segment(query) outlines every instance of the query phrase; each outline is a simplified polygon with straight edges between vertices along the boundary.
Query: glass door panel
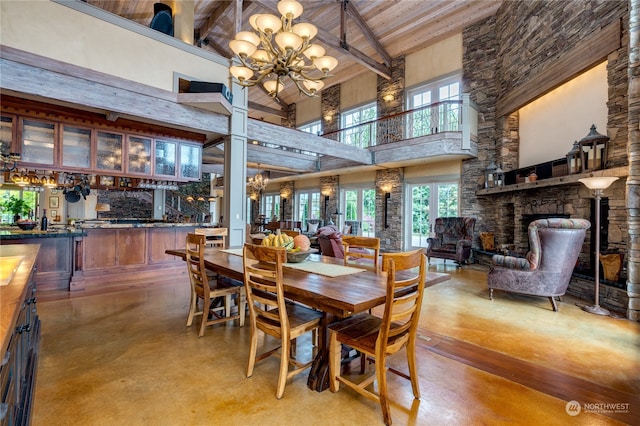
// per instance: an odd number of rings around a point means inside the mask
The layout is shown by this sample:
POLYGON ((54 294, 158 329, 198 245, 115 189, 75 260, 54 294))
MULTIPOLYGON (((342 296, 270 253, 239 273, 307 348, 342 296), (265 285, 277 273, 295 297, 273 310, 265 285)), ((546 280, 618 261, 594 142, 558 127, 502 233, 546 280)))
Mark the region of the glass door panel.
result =
POLYGON ((151 173, 151 157, 152 139, 144 137, 134 136, 128 136, 128 163, 127 168, 128 172, 138 174, 144 174, 146 175, 151 173))
POLYGON ((97 136, 96 165, 97 169, 120 172, 123 172, 122 159, 123 135, 102 131, 98 131, 97 136))
POLYGON ((155 166, 154 175, 160 176, 175 177, 176 175, 177 143, 168 141, 156 140, 155 143, 155 166))
POLYGON ((411 206, 410 242, 410 248, 426 247, 432 224, 431 222, 430 203, 431 187, 428 185, 413 185, 410 189, 410 196, 409 205, 411 206))
POLYGON ((200 146, 185 144, 180 144, 180 177, 190 179, 200 179, 201 148, 200 146))
POLYGON ((78 128, 64 125, 63 129, 62 142, 62 165, 67 167, 80 168, 90 168, 91 152, 91 130, 89 129, 78 128))
POLYGON ((23 120, 22 133, 22 143, 21 162, 46 165, 54 165, 54 152, 55 130, 55 124, 51 123, 39 122, 31 120, 23 120))

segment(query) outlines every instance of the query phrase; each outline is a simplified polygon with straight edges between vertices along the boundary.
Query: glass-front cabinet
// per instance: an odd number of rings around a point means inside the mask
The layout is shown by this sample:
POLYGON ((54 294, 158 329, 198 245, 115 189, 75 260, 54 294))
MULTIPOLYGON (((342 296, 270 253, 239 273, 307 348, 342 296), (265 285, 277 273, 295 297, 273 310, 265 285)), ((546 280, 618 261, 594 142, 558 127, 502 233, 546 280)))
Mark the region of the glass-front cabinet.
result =
POLYGON ((153 174, 159 177, 168 177, 175 178, 177 169, 177 150, 178 142, 156 139, 155 142, 155 159, 154 163, 155 167, 153 174))
POLYGON ((64 125, 62 132, 62 156, 61 163, 63 167, 90 169, 91 165, 91 141, 92 129, 73 127, 75 126, 64 125))
POLYGON ((55 157, 54 153, 55 141, 55 135, 56 125, 53 123, 27 119, 23 119, 21 129, 21 143, 22 147, 21 154, 21 162, 37 165, 49 166, 53 166, 55 157))
POLYGON ((89 124, 66 121, 48 121, 29 116, 2 114, 0 118, 0 152, 5 155, 15 152, 20 154, 18 167, 27 169, 78 172, 100 176, 150 178, 157 180, 180 181, 198 181, 201 177, 202 145, 197 141, 190 139, 179 140, 168 137, 156 137, 141 130, 135 131, 112 131, 106 126, 94 127, 89 124))
POLYGON ((122 172, 123 170, 122 162, 123 138, 123 134, 114 133, 103 131, 97 131, 96 150, 96 168, 101 171, 122 172))
POLYGON ((151 174, 152 156, 152 139, 147 137, 128 135, 127 152, 128 152, 127 165, 127 172, 133 174, 140 174, 147 175, 151 174))
POLYGON ((192 180, 200 180, 200 173, 201 155, 202 147, 198 145, 182 143, 180 145, 180 178, 192 180))

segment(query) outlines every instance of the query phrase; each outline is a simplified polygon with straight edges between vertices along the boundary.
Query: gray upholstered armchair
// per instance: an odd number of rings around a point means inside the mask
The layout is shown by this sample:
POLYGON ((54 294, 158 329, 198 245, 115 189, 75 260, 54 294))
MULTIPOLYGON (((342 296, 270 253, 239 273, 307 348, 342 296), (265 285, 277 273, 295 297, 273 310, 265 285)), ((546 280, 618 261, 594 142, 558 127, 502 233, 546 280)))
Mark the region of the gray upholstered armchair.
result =
POLYGON ((436 237, 427 239, 427 243, 426 254, 429 262, 431 257, 454 260, 459 265, 468 261, 470 257, 473 235, 476 219, 472 217, 444 217, 436 219, 434 229, 436 237))
POLYGON ((558 309, 554 298, 565 294, 585 238, 586 230, 591 226, 589 221, 582 219, 549 218, 533 221, 528 228, 530 249, 525 258, 497 255, 493 256, 492 265, 487 281, 491 299, 493 299, 493 290, 497 289, 511 292, 548 297, 554 311, 558 309))

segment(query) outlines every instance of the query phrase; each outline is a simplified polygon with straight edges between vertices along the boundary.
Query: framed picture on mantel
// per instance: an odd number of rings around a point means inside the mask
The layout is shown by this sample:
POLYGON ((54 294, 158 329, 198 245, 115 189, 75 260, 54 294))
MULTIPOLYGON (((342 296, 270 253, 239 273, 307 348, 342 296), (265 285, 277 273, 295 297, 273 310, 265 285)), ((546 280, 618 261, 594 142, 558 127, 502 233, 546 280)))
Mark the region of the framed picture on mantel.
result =
POLYGON ((55 209, 59 208, 59 197, 55 196, 57 197, 50 197, 49 200, 49 207, 53 209, 55 209))

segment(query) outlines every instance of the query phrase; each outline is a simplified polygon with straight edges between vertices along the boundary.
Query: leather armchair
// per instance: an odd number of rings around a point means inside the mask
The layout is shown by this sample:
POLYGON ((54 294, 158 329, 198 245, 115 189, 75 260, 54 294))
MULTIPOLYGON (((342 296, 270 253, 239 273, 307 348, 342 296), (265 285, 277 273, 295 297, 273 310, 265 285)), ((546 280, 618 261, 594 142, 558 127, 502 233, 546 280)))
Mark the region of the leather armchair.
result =
POLYGON ((492 261, 492 267, 488 275, 487 281, 490 292, 490 299, 493 299, 493 290, 497 289, 510 292, 548 297, 554 311, 558 310, 555 297, 564 295, 568 286, 585 238, 586 231, 591 225, 589 221, 582 219, 549 218, 537 220, 531 223, 528 228, 530 249, 525 258, 498 255, 494 255, 492 261))
POLYGON ((471 255, 471 250, 473 235, 476 219, 472 217, 445 217, 436 219, 434 229, 436 237, 427 239, 426 255, 429 262, 431 257, 454 260, 459 265, 467 262, 471 255))

